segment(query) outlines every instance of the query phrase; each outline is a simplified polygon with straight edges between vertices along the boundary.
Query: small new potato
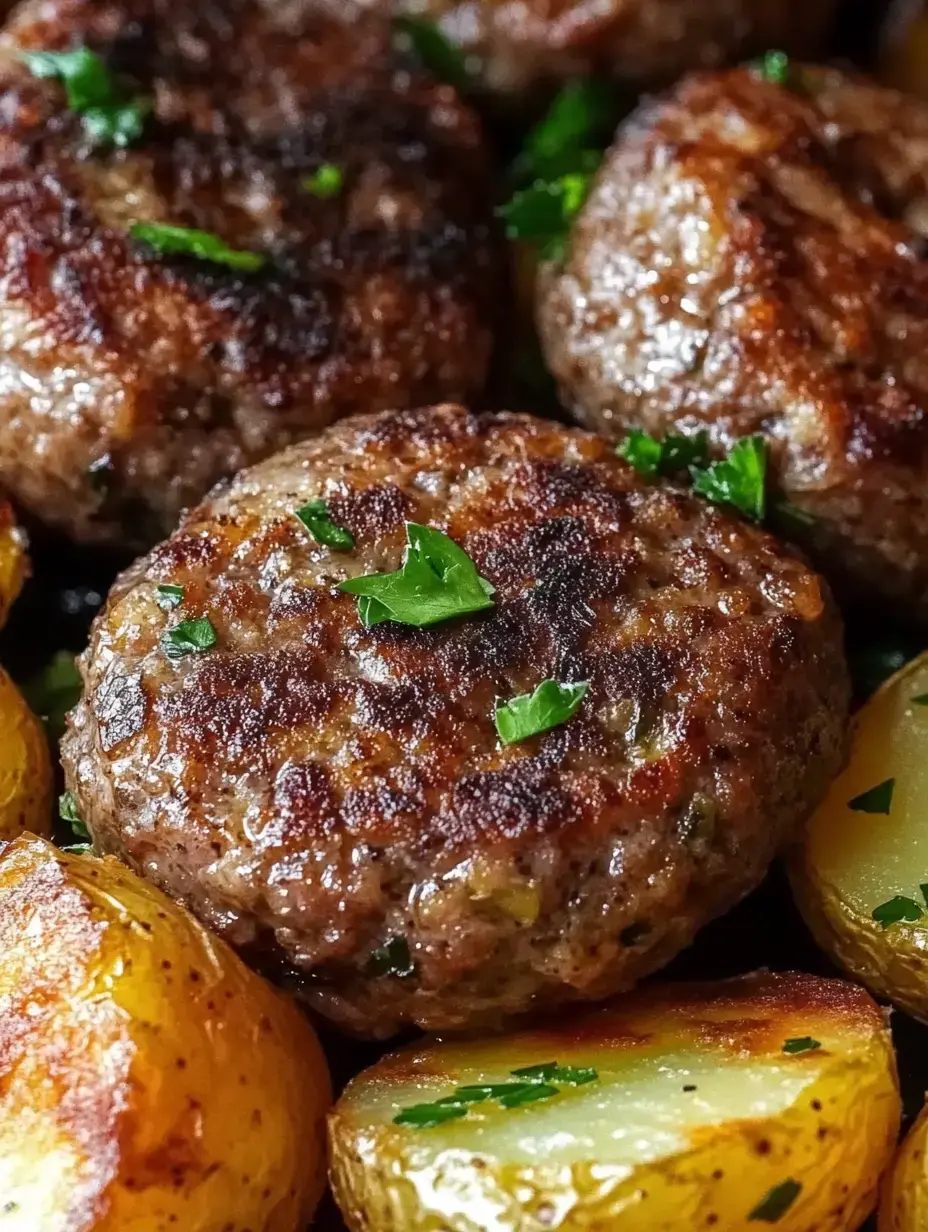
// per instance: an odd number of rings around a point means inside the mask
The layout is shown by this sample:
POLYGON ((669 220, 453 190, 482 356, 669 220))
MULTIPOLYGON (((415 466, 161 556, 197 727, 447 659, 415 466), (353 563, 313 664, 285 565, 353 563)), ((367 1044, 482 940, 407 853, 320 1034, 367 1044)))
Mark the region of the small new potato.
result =
POLYGON ((5 623, 10 608, 18 596, 28 573, 28 560, 26 552, 26 540, 23 531, 16 525, 12 509, 7 501, 0 499, 0 627, 5 623))
POLYGON ((881 1198, 877 1232, 928 1232, 928 1105, 926 1105, 904 1139, 885 1181, 881 1198))
POLYGON ((40 722, 33 714, 16 686, 4 670, 0 667, 0 842, 15 838, 26 830, 42 836, 50 834, 53 790, 53 775, 46 736, 40 722))
POLYGON ((627 1232, 712 1228, 743 1232, 776 1221, 779 1232, 842 1232, 856 1229, 874 1206, 879 1179, 891 1156, 899 1128, 900 1104, 890 1035, 882 1013, 863 989, 842 982, 798 974, 759 973, 716 984, 655 986, 582 1016, 507 1038, 419 1045, 387 1057, 351 1083, 329 1119, 331 1184, 352 1232, 479 1232, 541 1232, 604 1229, 627 1232))
POLYGON ((315 1036, 301 1013, 182 910, 113 859, 64 854, 39 838, 22 837, 0 849, 0 1232, 304 1232, 324 1184, 324 1116, 330 1100, 329 1076, 315 1036))
POLYGON ((928 828, 925 824, 928 793, 928 653, 912 661, 882 686, 859 712, 854 725, 848 764, 807 826, 804 840, 790 856, 790 875, 798 906, 820 946, 839 964, 877 993, 928 1023, 928 828))

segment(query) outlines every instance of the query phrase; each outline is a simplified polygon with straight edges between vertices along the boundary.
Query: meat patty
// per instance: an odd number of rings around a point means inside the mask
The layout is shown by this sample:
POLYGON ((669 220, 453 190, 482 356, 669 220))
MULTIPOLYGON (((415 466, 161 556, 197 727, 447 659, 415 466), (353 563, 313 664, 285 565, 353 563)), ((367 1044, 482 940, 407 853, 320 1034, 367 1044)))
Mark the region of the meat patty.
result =
POLYGON ((322 0, 337 12, 376 10, 411 15, 434 22, 446 37, 466 53, 470 65, 492 90, 515 94, 590 73, 613 75, 632 87, 667 83, 690 68, 717 66, 774 46, 808 54, 819 46, 834 14, 837 0, 482 0, 322 0))
POLYGON ((619 136, 574 227, 565 261, 542 278, 538 312, 547 356, 568 403, 584 423, 615 436, 634 424, 655 433, 706 430, 719 453, 744 434, 765 433, 785 495, 814 518, 806 544, 826 575, 851 599, 885 600, 906 618, 928 619, 928 104, 837 72, 793 65, 787 86, 774 84, 746 71, 690 77, 666 100, 644 107, 619 136))
POLYGON ((34 512, 79 537, 149 543, 174 527, 180 511, 222 476, 350 412, 479 393, 487 372, 496 313, 488 173, 478 122, 448 86, 438 85, 392 49, 389 25, 373 19, 352 30, 297 5, 228 0, 176 4, 171 0, 42 0, 19 10, 0 41, 0 481, 34 512), (84 45, 100 55, 124 92, 152 107, 141 137, 124 150, 92 144, 61 83, 31 76, 18 49, 63 49, 84 45), (259 271, 242 271, 186 255, 163 255, 128 235, 133 220, 202 229, 266 261, 259 271), (341 182, 320 195, 312 178, 327 165, 341 182))
POLYGON ((266 969, 284 972, 314 1007, 355 1032, 383 1037, 410 1023, 434 1029, 492 1026, 531 1009, 605 996, 660 966, 758 882, 775 851, 815 805, 841 760, 848 692, 838 616, 822 581, 775 539, 670 486, 649 486, 598 437, 526 416, 479 416, 449 406, 349 420, 246 471, 188 515, 174 535, 118 580, 81 663, 86 687, 62 747, 67 780, 99 849, 121 855, 266 969), (407 520, 440 528, 468 553, 495 590, 492 609, 422 629, 388 621, 364 628, 353 596, 335 589, 341 579, 399 568, 407 520), (528 694, 544 679, 590 684, 576 716, 545 734, 501 746, 494 723, 494 702, 528 694), (309 537, 292 511, 323 498, 334 522, 355 536, 354 552, 327 549, 309 537), (208 617, 218 634, 214 648, 178 659, 165 656, 160 639, 177 621, 208 617), (163 612, 156 587, 182 586, 182 606, 163 612))

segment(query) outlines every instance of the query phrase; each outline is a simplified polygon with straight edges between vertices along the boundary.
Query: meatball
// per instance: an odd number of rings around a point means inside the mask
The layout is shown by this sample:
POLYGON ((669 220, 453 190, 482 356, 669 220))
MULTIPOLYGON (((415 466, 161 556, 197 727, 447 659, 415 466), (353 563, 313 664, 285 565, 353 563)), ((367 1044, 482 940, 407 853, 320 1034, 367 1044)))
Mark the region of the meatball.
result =
POLYGON ((611 74, 632 87, 669 82, 691 67, 713 67, 777 45, 806 54, 817 47, 828 28, 836 6, 835 0, 680 0, 492 0, 322 0, 343 15, 371 9, 409 15, 434 22, 446 37, 468 55, 468 63, 491 90, 509 93, 532 92, 559 81, 592 73, 611 74))
POLYGON ((198 499, 219 478, 353 411, 479 394, 487 373, 497 302, 487 161, 477 120, 448 86, 436 84, 393 49, 389 24, 372 19, 353 30, 302 7, 227 0, 176 5, 167 0, 42 0, 18 10, 0 42, 0 482, 33 512, 80 538, 148 544, 173 529, 182 508, 198 499), (93 142, 84 115, 71 112, 63 84, 30 74, 20 49, 64 49, 86 45, 102 58, 117 90, 149 108, 141 135, 125 148, 93 142), (129 234, 135 221, 193 228, 216 235, 254 270, 158 249, 129 234))
POLYGON ((642 108, 611 149, 573 230, 563 265, 547 268, 539 289, 539 320, 547 357, 569 406, 583 422, 616 437, 633 425, 653 432, 705 430, 718 453, 746 434, 764 433, 777 477, 788 499, 811 517, 805 546, 848 600, 880 600, 906 618, 928 621, 928 174, 928 105, 838 72, 792 65, 785 86, 746 71, 691 77, 670 98, 642 108))
POLYGON ((773 538, 670 486, 649 486, 599 437, 523 415, 479 416, 449 406, 349 420, 246 471, 187 515, 176 533, 118 580, 81 662, 86 688, 62 747, 67 780, 99 849, 117 854, 189 907, 265 970, 284 975, 315 1008, 357 1033, 385 1036, 411 1023, 434 1029, 487 1027, 539 1007, 606 996, 657 968, 759 881, 771 857, 815 805, 841 760, 848 692, 839 621, 824 583, 773 538), (364 628, 353 596, 335 589, 340 580, 399 568, 408 521, 438 527, 467 552, 495 591, 489 610, 423 628, 387 621, 364 628), (590 684, 575 717, 545 733, 503 746, 494 723, 494 703, 523 696, 547 679, 590 684), (308 535, 293 511, 318 498, 356 543, 352 552, 327 548, 308 535), (183 621, 210 620, 215 646, 179 659, 163 650, 165 631, 183 621), (164 585, 183 588, 180 607, 162 611, 164 585))

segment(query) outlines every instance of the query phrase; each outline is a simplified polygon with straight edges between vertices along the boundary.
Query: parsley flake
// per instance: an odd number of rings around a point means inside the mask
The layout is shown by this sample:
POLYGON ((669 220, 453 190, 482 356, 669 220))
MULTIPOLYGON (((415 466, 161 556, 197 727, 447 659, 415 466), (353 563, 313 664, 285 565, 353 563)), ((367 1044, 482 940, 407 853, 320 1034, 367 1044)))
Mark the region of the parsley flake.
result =
POLYGON ((159 584, 156 588, 156 601, 161 608, 166 611, 173 610, 180 606, 184 598, 184 587, 172 584, 159 584))
POLYGON ((161 255, 186 255, 243 272, 256 272, 265 266, 267 258, 259 253, 231 248, 219 237, 208 231, 167 224, 135 221, 130 223, 129 232, 133 239, 147 245, 161 255))
POLYGON ((758 78, 769 83, 782 86, 787 86, 790 80, 791 72, 790 58, 785 52, 778 50, 771 50, 753 64, 753 71, 758 78))
POLYGON ((494 1101, 507 1110, 559 1096, 560 1090, 556 1084, 579 1086, 598 1080, 598 1073, 594 1069, 563 1066, 554 1061, 511 1071, 511 1077, 521 1079, 515 1082, 469 1084, 456 1088, 453 1093, 431 1103, 415 1105, 400 1112, 393 1120, 394 1124, 426 1128, 467 1115, 471 1107, 494 1101))
POLYGON ((402 50, 411 52, 437 79, 453 86, 462 93, 471 89, 474 84, 474 79, 464 55, 433 22, 412 16, 394 18, 393 26, 402 50))
POLYGON ((79 702, 82 691, 82 680, 76 664, 75 657, 71 652, 62 650, 57 652, 41 670, 24 685, 23 693, 32 711, 42 719, 49 737, 54 740, 59 738, 64 731, 66 716, 79 702))
POLYGON ((430 1128, 468 1115, 466 1106, 450 1103, 434 1102, 411 1106, 405 1109, 392 1119, 395 1125, 407 1125, 419 1128, 430 1128))
POLYGON ((59 798, 58 805, 59 817, 69 824, 75 836, 85 840, 90 838, 88 829, 79 815, 76 798, 73 792, 65 791, 59 798))
POLYGON ((80 47, 66 52, 30 51, 21 53, 21 58, 33 75, 38 78, 59 80, 64 84, 68 108, 81 116, 85 132, 95 144, 112 144, 123 148, 141 137, 149 107, 147 103, 126 98, 117 80, 100 57, 88 48, 80 47))
POLYGON ((338 590, 358 596, 358 614, 365 629, 387 620, 412 626, 423 627, 493 607, 493 586, 479 575, 472 559, 449 536, 433 528, 406 522, 407 545, 401 569, 395 572, 348 579, 338 584, 338 590))
POLYGON ((757 434, 739 440, 731 449, 727 459, 715 462, 704 468, 694 468, 692 473, 694 490, 714 503, 731 505, 753 521, 763 522, 766 511, 767 449, 763 436, 757 434))
POLYGON ((342 169, 334 163, 323 163, 312 173, 304 177, 301 181, 301 185, 304 190, 321 199, 332 199, 341 193, 344 183, 344 175, 342 169))
POLYGON ((707 434, 703 432, 688 436, 670 433, 659 439, 639 429, 632 429, 616 447, 616 453, 631 464, 638 472, 647 477, 667 476, 691 466, 702 466, 708 461, 707 444, 707 434))
POLYGON ((530 132, 512 167, 513 178, 518 181, 541 179, 551 180, 570 172, 593 169, 600 160, 603 145, 608 141, 619 116, 618 101, 612 86, 601 78, 588 77, 571 81, 564 85, 553 100, 544 116, 530 132))
POLYGON ((821 1048, 820 1042, 811 1037, 798 1037, 787 1039, 782 1046, 782 1052, 792 1055, 798 1054, 809 1051, 813 1051, 821 1048))
POLYGON ((415 964, 412 959, 407 941, 402 937, 392 937, 383 945, 372 952, 367 963, 367 972, 374 976, 395 976, 401 978, 409 977, 415 973, 415 964))
POLYGON ((921 883, 919 888, 921 893, 926 904, 928 907, 928 883, 921 883))
POLYGON ((326 502, 320 499, 309 502, 294 512, 297 518, 317 542, 337 550, 348 551, 354 548, 355 540, 351 532, 333 522, 326 502))
POLYGON ((872 913, 872 919, 885 930, 892 926, 901 922, 914 922, 922 918, 924 914, 920 906, 912 899, 905 896, 898 895, 875 908, 872 913))
POLYGON ((186 620, 165 631, 161 639, 161 648, 168 658, 176 660, 194 653, 201 653, 212 648, 217 643, 217 633, 209 617, 186 620))
POLYGON ((895 784, 895 778, 890 778, 848 801, 848 808, 853 811, 871 814, 889 815, 891 808, 895 784))
POLYGON ((778 1222, 791 1207, 802 1190, 802 1185, 791 1178, 771 1188, 748 1216, 748 1221, 760 1221, 770 1223, 778 1222))
POLYGON ((538 247, 543 259, 554 260, 563 255, 566 238, 572 222, 586 200, 592 181, 592 173, 589 169, 567 173, 555 179, 538 181, 529 187, 515 192, 509 201, 496 211, 503 220, 508 238, 528 242, 538 247))
POLYGON ((599 1075, 596 1069, 585 1067, 562 1066, 555 1062, 551 1062, 521 1068, 511 1071, 512 1076, 544 1083, 554 1083, 577 1086, 584 1085, 597 1080, 599 1075))
POLYGON ((501 705, 497 704, 494 716, 495 725, 501 741, 507 745, 517 743, 567 722, 575 714, 588 690, 590 682, 580 682, 563 684, 553 679, 547 679, 539 684, 532 694, 518 696, 501 705))

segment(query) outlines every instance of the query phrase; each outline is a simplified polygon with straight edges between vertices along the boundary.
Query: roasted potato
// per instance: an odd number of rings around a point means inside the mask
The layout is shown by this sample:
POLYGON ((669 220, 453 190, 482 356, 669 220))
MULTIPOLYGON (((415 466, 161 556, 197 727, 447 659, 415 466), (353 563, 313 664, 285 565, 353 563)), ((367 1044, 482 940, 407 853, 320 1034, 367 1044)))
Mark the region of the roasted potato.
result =
POLYGON ((880 60, 880 76, 889 85, 922 98, 928 98, 928 13, 922 0, 894 0, 884 34, 880 60))
POLYGON ((6 672, 0 667, 0 841, 12 839, 27 830, 39 835, 47 835, 50 831, 53 788, 53 778, 46 736, 41 725, 6 672))
POLYGON ((28 565, 25 536, 15 522, 12 509, 7 501, 0 499, 0 627, 5 621, 10 608, 19 594, 28 572, 28 565))
POLYGON ((877 1232, 928 1232, 928 1105, 926 1105, 908 1132, 898 1151, 885 1181, 881 1198, 877 1232))
POLYGON ((878 1181, 895 1145, 900 1113, 893 1054, 884 1015, 863 990, 842 982, 803 975, 758 974, 716 984, 655 986, 591 1013, 508 1038, 422 1045, 390 1055, 351 1083, 329 1119, 331 1177, 336 1197, 351 1230, 377 1232, 414 1228, 427 1232, 493 1232, 592 1229, 633 1232, 717 1227, 732 1232, 777 1219, 779 1232, 855 1230, 874 1205, 878 1181))
POLYGON ((810 821, 803 840, 790 857, 791 878, 799 908, 822 949, 876 992, 928 1022, 928 830, 925 826, 928 789, 928 655, 922 655, 889 679, 859 712, 854 726, 849 762, 810 821))
POLYGON ((111 858, 64 854, 40 839, 20 837, 0 852, 0 1231, 13 1232, 304 1232, 324 1182, 324 1117, 331 1096, 325 1062, 311 1028, 300 1013, 184 911, 111 858))

